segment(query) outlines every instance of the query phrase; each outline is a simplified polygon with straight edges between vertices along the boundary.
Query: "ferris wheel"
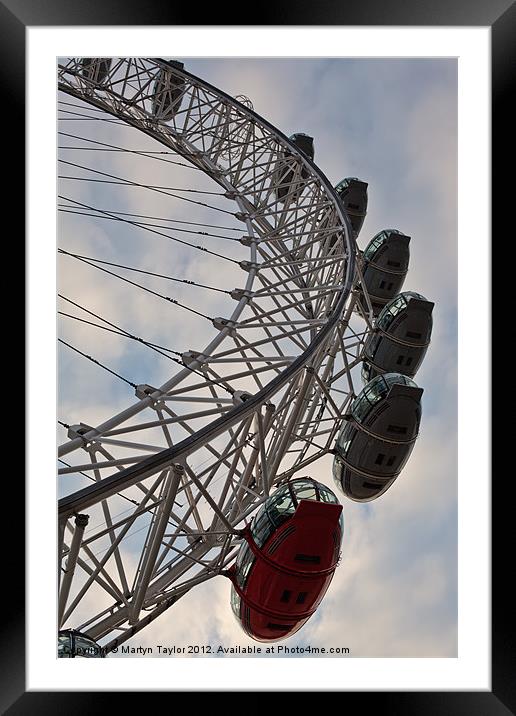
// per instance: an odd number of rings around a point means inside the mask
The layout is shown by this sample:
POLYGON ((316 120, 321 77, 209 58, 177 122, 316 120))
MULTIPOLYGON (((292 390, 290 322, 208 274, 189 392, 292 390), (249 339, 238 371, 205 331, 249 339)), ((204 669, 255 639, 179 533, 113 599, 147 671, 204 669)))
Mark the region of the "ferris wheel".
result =
MULTIPOLYGON (((314 161, 314 141, 304 133, 287 137, 257 114, 246 96, 234 98, 188 72, 180 62, 148 58, 66 58, 58 66, 61 120, 59 208, 65 221, 88 221, 102 227, 98 235, 68 223, 60 233, 60 344, 65 362, 73 359, 121 387, 112 410, 102 399, 91 420, 60 415, 59 478, 59 640, 62 655, 105 655, 140 631, 200 583, 224 575, 233 581, 231 604, 247 635, 264 641, 285 638, 301 627, 316 609, 338 564, 342 534, 342 509, 331 489, 310 478, 310 466, 325 455, 334 454, 334 477, 345 495, 360 502, 375 498, 391 486, 409 456, 419 429, 421 389, 412 380, 430 342, 432 303, 414 292, 400 293, 407 272, 409 237, 396 229, 380 232, 362 253, 356 243, 367 209, 367 183, 349 177, 334 188, 314 161), (263 581, 269 568, 282 588, 276 607, 249 590, 261 567, 263 581), (321 535, 320 556, 299 551, 306 528, 321 535), (298 534, 297 564, 282 565, 275 559, 298 534), (290 587, 281 581, 304 584, 289 614, 290 587), (97 281, 89 292, 77 290, 88 273, 97 281), (118 288, 105 295, 97 277, 118 288), (125 347, 103 351, 109 340, 125 347), (115 193, 123 189, 132 197, 125 202, 115 193), (66 122, 77 122, 81 130, 70 129, 66 122), (137 328, 127 322, 137 315, 137 328)), ((95 388, 97 378, 82 385, 84 395, 95 388)))

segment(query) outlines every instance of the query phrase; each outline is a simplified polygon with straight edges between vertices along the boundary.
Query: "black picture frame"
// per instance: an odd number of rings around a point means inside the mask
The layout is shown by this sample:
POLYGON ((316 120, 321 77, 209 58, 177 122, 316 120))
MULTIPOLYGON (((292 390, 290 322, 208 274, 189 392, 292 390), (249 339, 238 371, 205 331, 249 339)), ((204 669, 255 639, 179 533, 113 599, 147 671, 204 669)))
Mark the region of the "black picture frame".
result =
MULTIPOLYGON (((516 65, 516 5, 510 0, 412 0, 362 0, 358 3, 334 3, 328 0, 315 3, 277 4, 259 8, 260 23, 242 22, 238 6, 216 4, 203 9, 203 25, 231 25, 230 18, 239 18, 238 24, 281 25, 490 26, 492 33, 492 154, 494 178, 492 196, 493 236, 502 235, 501 223, 510 201, 511 182, 506 183, 497 170, 506 164, 514 131, 514 114, 510 108, 510 79, 516 65)), ((9 166, 9 180, 4 189, 4 200, 17 216, 17 235, 10 238, 13 243, 23 247, 21 232, 24 214, 24 187, 25 31, 28 26, 94 25, 197 25, 196 10, 161 1, 104 0, 100 3, 85 0, 72 3, 68 0, 3 0, 0 4, 0 70, 3 95, 9 98, 9 114, 4 113, 4 134, 15 149, 16 161, 9 166)), ((378 708, 389 714, 504 715, 516 712, 516 670, 513 608, 508 604, 507 579, 514 566, 509 547, 514 537, 514 519, 508 515, 515 483, 512 477, 512 483, 497 492, 494 479, 492 495, 492 691, 402 692, 344 692, 344 707, 349 706, 349 698, 361 697, 361 707, 378 708)), ((25 653, 24 564, 20 561, 7 567, 10 603, 0 623, 2 649, 0 653, 0 712, 15 716, 19 714, 95 713, 119 705, 120 693, 25 691, 25 653)), ((11 504, 24 505, 24 485, 21 479, 9 481, 11 504)), ((3 544, 7 546, 12 538, 12 525, 2 519, 5 532, 3 544)), ((504 445, 503 427, 496 430, 496 445, 504 445)), ((493 315, 492 334, 497 335, 499 325, 493 315)), ((15 534, 22 552, 23 535, 15 534)), ((140 694, 132 693, 132 706, 140 694)), ((506 479, 512 476, 504 469, 506 479)), ((472 197, 472 204, 481 197, 472 197)), ((23 335, 16 340, 23 342, 23 335)))

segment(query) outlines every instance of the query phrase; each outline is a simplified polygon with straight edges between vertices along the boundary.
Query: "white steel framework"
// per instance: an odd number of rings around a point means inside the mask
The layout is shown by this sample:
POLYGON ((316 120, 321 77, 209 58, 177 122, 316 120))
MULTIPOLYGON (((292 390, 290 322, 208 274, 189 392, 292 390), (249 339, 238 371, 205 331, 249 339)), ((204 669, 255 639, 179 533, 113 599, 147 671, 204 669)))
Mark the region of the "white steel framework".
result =
MULTIPOLYGON (((86 487, 67 493, 59 500, 59 628, 74 627, 101 643, 106 653, 138 632, 196 585, 217 575, 233 561, 240 543, 239 531, 275 486, 331 451, 345 412, 355 393, 352 369, 361 362, 363 346, 373 324, 370 297, 357 301, 356 285, 360 282, 360 256, 341 203, 324 174, 292 142, 249 107, 177 66, 161 59, 115 58, 99 72, 85 72, 82 59, 72 58, 59 63, 58 90, 145 134, 210 177, 233 208, 230 215, 243 228, 238 244, 248 258, 234 261, 241 285, 225 287, 233 308, 224 316, 203 316, 211 333, 206 345, 181 352, 168 379, 161 386, 133 385, 136 398, 124 409, 95 426, 80 424, 67 426, 68 440, 59 446, 60 476, 83 474, 86 487), (276 191, 286 155, 292 169, 287 194, 278 199, 276 191), (142 537, 136 550, 126 548, 128 536, 138 531, 142 537), (170 88, 176 88, 173 113, 166 111, 170 88)), ((121 219, 119 213, 97 210, 97 216, 143 226, 142 221, 121 219)), ((85 212, 76 202, 65 206, 85 212)), ((211 253, 204 245, 195 249, 211 253)))

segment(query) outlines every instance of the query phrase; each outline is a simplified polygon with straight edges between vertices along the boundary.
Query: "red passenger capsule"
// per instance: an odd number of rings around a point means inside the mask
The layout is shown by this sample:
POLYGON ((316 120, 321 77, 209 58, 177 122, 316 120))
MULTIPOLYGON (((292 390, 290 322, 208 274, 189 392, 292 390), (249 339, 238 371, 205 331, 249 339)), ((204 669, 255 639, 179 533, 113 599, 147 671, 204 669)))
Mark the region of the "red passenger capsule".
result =
POLYGON ((309 478, 300 478, 281 486, 264 504, 249 527, 243 533, 245 541, 229 574, 232 581, 231 605, 234 613, 246 633, 255 640, 266 642, 276 641, 290 636, 300 629, 316 610, 329 586, 339 559, 343 529, 342 508, 333 492, 325 486, 309 478))

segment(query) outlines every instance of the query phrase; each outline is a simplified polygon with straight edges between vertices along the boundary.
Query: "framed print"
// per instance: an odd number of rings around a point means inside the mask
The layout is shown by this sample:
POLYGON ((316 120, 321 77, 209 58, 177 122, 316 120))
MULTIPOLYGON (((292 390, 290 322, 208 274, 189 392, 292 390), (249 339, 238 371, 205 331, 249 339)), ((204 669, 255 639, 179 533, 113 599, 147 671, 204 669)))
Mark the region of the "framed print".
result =
MULTIPOLYGON (((493 134, 494 157, 502 150, 503 105, 511 65, 513 8, 429 8, 421 14, 363 6, 344 18, 332 10, 265 26, 187 25, 152 5, 147 12, 107 3, 95 16, 55 4, 43 12, 33 3, 3 4, 5 71, 13 115, 23 113, 23 71, 27 82, 28 376, 27 615, 11 610, 3 675, 8 714, 68 707, 94 709, 99 691, 343 691, 386 700, 399 713, 509 713, 515 704, 502 607, 490 600, 489 505, 498 502, 490 486, 488 439, 489 429, 489 91, 493 90, 493 121, 500 119, 502 132, 493 134), (56 455, 56 420, 59 482, 49 481, 56 455), (73 661, 56 658, 56 631, 60 656, 103 656, 73 661)), ((493 554, 504 539, 507 521, 493 520, 493 554)), ((502 192, 493 192, 493 217, 498 215, 502 192)), ((493 585, 503 578, 493 558, 493 585)))

